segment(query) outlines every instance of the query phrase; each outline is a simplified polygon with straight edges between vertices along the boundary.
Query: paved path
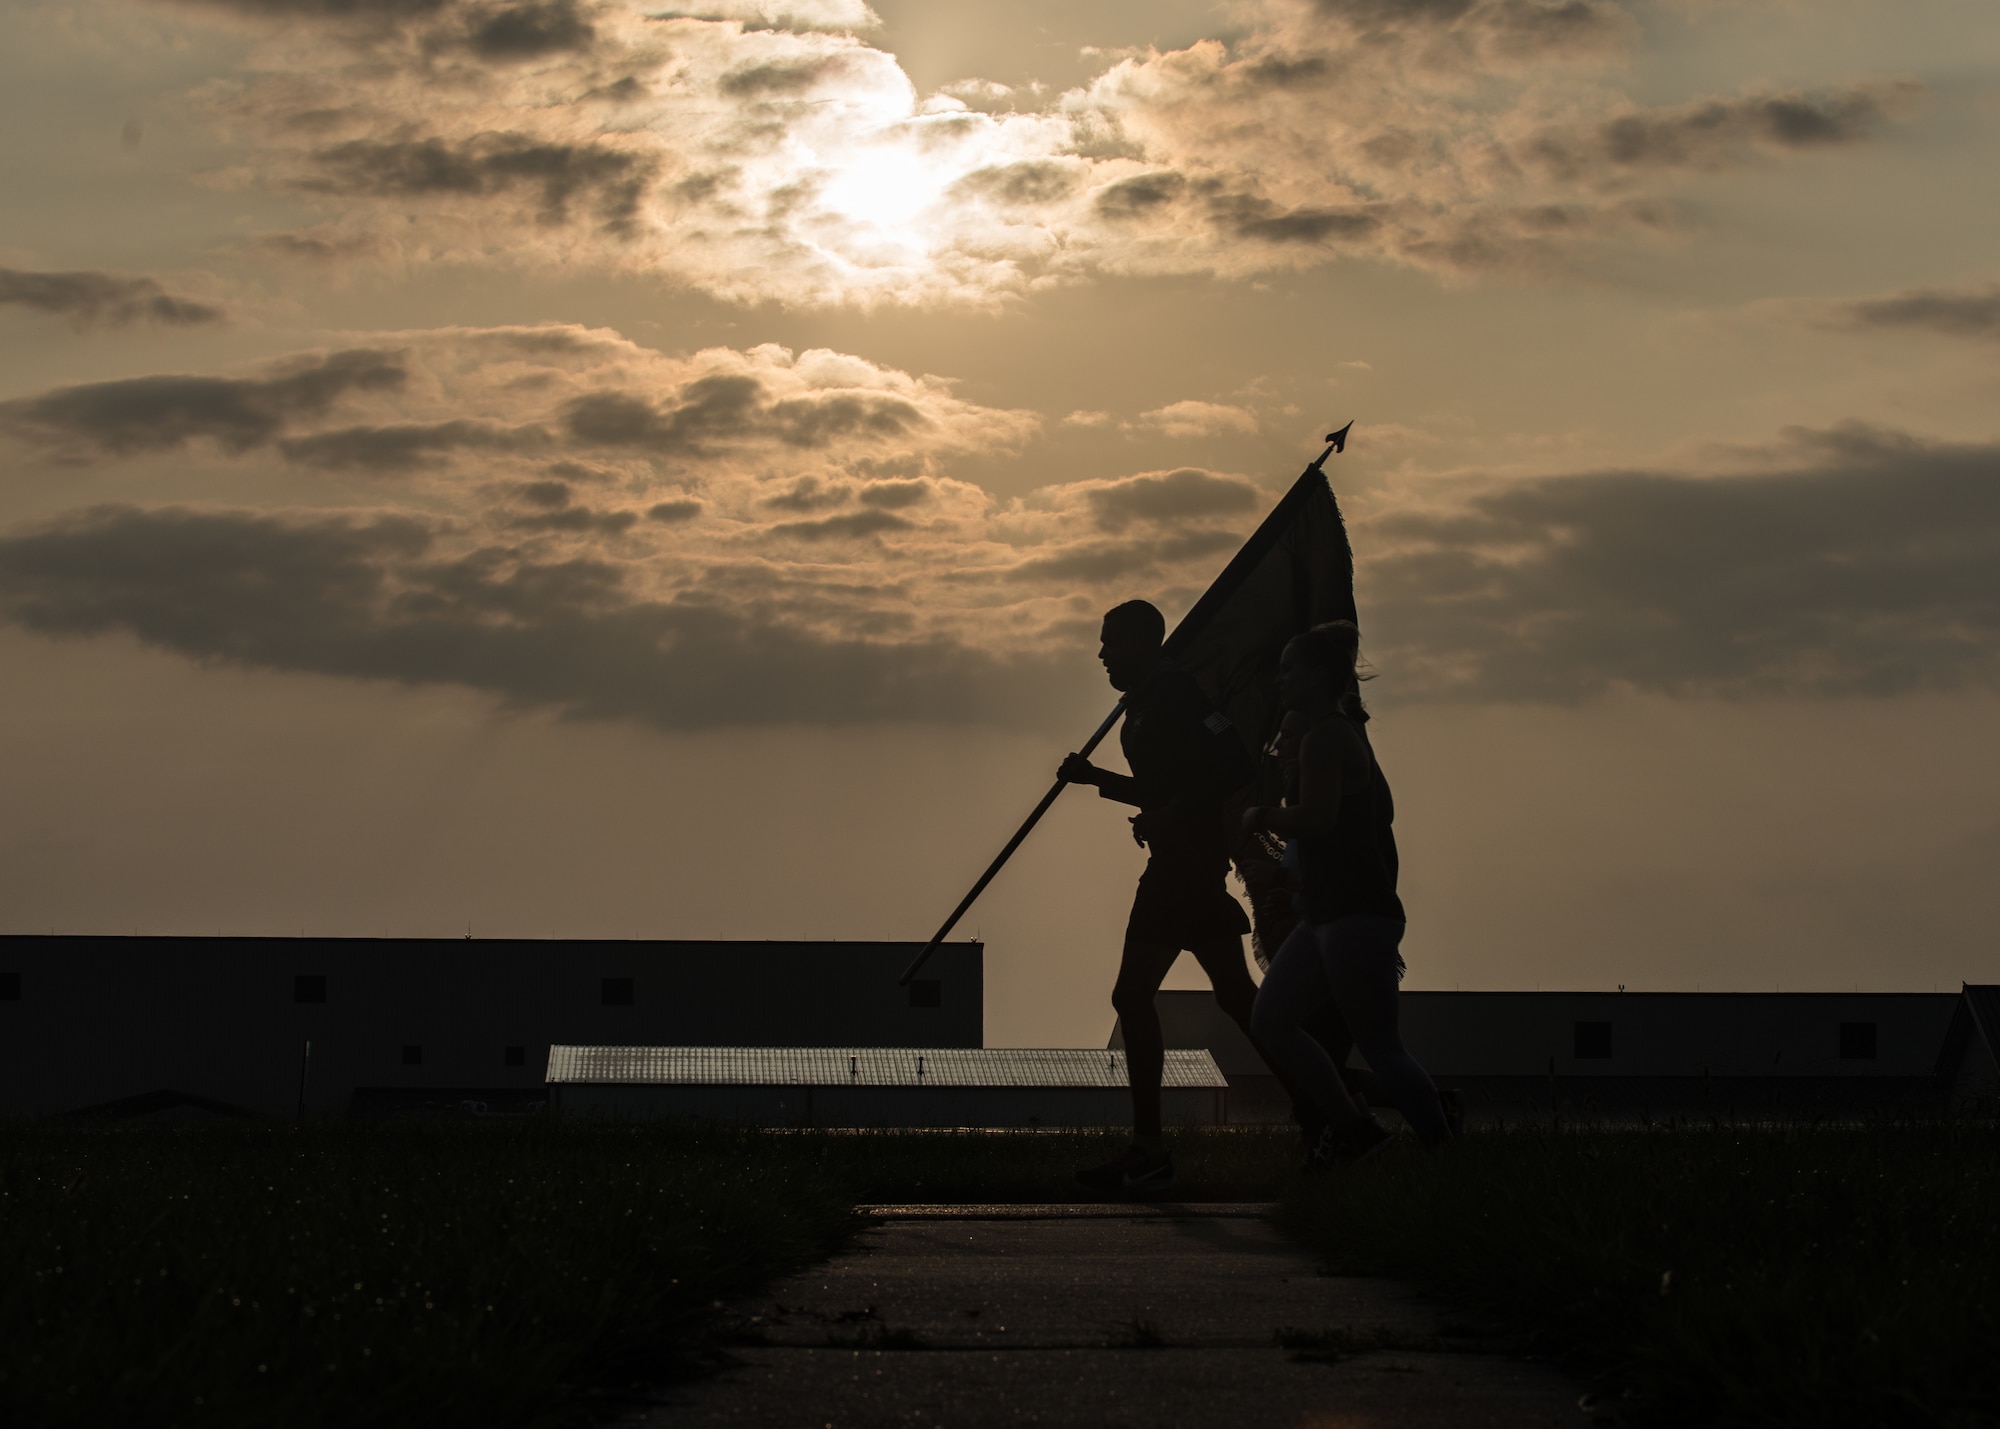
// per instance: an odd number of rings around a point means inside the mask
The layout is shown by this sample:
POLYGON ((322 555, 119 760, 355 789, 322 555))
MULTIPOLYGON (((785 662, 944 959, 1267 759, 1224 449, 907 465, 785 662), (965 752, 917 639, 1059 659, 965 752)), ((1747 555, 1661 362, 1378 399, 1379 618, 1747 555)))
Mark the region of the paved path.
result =
POLYGON ((1589 1429, 1574 1386, 1546 1366, 1515 1359, 1462 1335, 1396 1282, 1322 1275, 1312 1257, 1271 1229, 1258 1205, 879 1207, 855 1249, 731 1309, 739 1362, 714 1379, 681 1389, 638 1421, 648 1426, 758 1426, 763 1429, 867 1429, 873 1426, 1056 1426, 1261 1429, 1459 1429, 1589 1429), (1307 1344, 1308 1359, 1276 1342, 1280 1330, 1307 1344))

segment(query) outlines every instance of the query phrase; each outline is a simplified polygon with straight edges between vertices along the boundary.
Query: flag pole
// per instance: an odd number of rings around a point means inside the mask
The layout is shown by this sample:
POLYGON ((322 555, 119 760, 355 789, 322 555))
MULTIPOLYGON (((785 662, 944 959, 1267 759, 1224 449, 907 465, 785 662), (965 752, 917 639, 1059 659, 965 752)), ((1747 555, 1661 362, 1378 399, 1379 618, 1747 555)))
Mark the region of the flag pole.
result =
MULTIPOLYGON (((1057 779, 1012 837, 946 919, 922 951, 908 966, 899 979, 898 986, 906 986, 938 947, 1059 797, 1068 781, 1057 779)), ((1122 699, 1105 718, 1078 753, 1086 759, 1111 730, 1124 711, 1122 699)))
MULTIPOLYGON (((1322 475, 1324 462, 1332 455, 1342 451, 1353 422, 1328 436, 1326 449, 1305 468, 1297 482, 1195 606, 1185 616, 1164 645, 1167 650, 1189 638, 1201 627, 1213 609, 1229 596, 1241 579, 1240 568, 1252 564, 1244 558, 1260 543, 1258 538, 1284 517, 1293 503, 1292 496, 1311 478, 1322 475)), ((901 974, 897 986, 907 986, 1060 796, 1068 781, 1057 780, 920 952, 901 974)), ((1077 753, 1086 759, 1110 732, 1125 709, 1121 698, 1077 753)))

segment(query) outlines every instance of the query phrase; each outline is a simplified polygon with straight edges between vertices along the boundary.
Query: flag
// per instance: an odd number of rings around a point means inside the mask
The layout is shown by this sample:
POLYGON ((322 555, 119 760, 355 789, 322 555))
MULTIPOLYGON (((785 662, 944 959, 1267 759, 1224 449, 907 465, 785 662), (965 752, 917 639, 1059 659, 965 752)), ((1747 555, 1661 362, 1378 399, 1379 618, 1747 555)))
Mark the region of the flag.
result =
POLYGON ((1308 468, 1168 637, 1164 650, 1175 663, 1194 676, 1243 738, 1250 756, 1258 756, 1275 737, 1282 714, 1277 687, 1278 656, 1292 638, 1315 625, 1341 619, 1356 621, 1351 549, 1339 508, 1318 464, 1308 468))
MULTIPOLYGON (((1243 802, 1279 803, 1286 793, 1277 759, 1261 758, 1275 741, 1283 714, 1277 679, 1278 656, 1293 637, 1317 624, 1337 619, 1356 620, 1351 549, 1338 506, 1317 462, 1300 478, 1170 635, 1165 648, 1168 656, 1197 679, 1258 761, 1260 788, 1243 802)), ((1244 834, 1236 825, 1242 804, 1233 801, 1225 812, 1231 856, 1251 909, 1253 958, 1266 970, 1295 923, 1290 885, 1278 871, 1284 841, 1267 834, 1244 834)))

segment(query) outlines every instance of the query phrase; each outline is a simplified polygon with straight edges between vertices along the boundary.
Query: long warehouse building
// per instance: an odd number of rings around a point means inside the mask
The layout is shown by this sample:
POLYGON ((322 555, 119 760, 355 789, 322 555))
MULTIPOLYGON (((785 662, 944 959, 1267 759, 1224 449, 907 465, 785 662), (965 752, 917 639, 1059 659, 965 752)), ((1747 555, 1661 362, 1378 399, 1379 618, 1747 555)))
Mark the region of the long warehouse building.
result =
MULTIPOLYGON (((555 1090, 550 1049, 832 1049, 844 1056, 898 1048, 934 1056, 984 1047, 983 945, 946 944, 907 989, 897 979, 921 945, 913 942, 309 939, 0 936, 0 1115, 234 1113, 285 1116, 527 1112, 597 1094, 555 1090)), ((1462 1087, 1480 1118, 1597 1111, 1636 1117, 1685 1113, 1834 1114, 1884 1107, 1931 1111, 2000 1095, 2000 987, 1974 984, 1950 993, 1408 992, 1402 1001, 1405 1038, 1441 1083, 1462 1087)), ((1204 992, 1165 992, 1157 999, 1171 1048, 1208 1053, 1228 1085, 1192 1091, 1186 1113, 1243 1122, 1285 1118, 1290 1103, 1254 1049, 1204 992)), ((1124 1097, 1106 1086, 1105 1050, 1053 1049, 1047 1075, 1070 1088, 1057 1098, 1095 1122, 1124 1097)), ((804 1073, 749 1060, 734 1073, 745 1109, 804 1073)), ((671 1093, 635 1069, 633 1094, 651 1105, 702 1101, 692 1082, 671 1093)), ((934 1115, 967 1126, 988 1115, 968 1081, 960 1110, 934 1115)), ((967 1062, 968 1077, 1012 1075, 1003 1059, 967 1062)), ((869 1106, 908 1104, 885 1092, 869 1106)))
POLYGON ((983 1041, 983 945, 973 941, 944 944, 908 988, 897 981, 921 943, 0 936, 0 1115, 41 1115, 100 1109, 111 1114, 188 1109, 270 1115, 421 1112, 470 1103, 495 1109, 536 1107, 546 1098, 550 1047, 557 1044, 977 1048, 983 1041))

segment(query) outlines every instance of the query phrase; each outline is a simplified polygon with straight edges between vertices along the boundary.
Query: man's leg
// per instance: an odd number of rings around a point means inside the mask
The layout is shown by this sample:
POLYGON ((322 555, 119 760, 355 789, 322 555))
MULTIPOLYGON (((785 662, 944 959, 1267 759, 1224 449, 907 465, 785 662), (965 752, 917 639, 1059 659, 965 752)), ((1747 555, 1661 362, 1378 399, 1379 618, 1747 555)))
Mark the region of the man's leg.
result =
POLYGON ((1160 1073, 1166 1069, 1166 1037, 1160 1033, 1160 1011, 1153 1001, 1180 951, 1159 943, 1145 943, 1128 938, 1118 968, 1118 981, 1112 985, 1112 1005, 1126 1040, 1126 1081, 1132 1082, 1132 1136, 1147 1149, 1160 1148, 1160 1073))
POLYGON ((1155 1002, 1157 992, 1178 955, 1178 948, 1127 938, 1112 1000, 1124 1036, 1130 1089, 1133 1103, 1135 1139, 1149 1150, 1159 1150, 1163 1139, 1161 1119, 1161 1080, 1164 1064, 1163 1036, 1155 1002))
POLYGON ((1251 1028, 1251 1010, 1256 996, 1256 986, 1249 977, 1241 936, 1232 934, 1199 940, 1190 949, 1210 981, 1218 1006, 1249 1035, 1251 1028))
POLYGON ((1134 1144, 1107 1164, 1078 1171, 1076 1179, 1098 1193, 1148 1196, 1162 1194, 1174 1185, 1173 1167, 1165 1147, 1161 1122, 1161 1080, 1164 1063, 1163 1037, 1154 998, 1179 949, 1128 935, 1112 999, 1124 1038, 1134 1117, 1134 1144))

